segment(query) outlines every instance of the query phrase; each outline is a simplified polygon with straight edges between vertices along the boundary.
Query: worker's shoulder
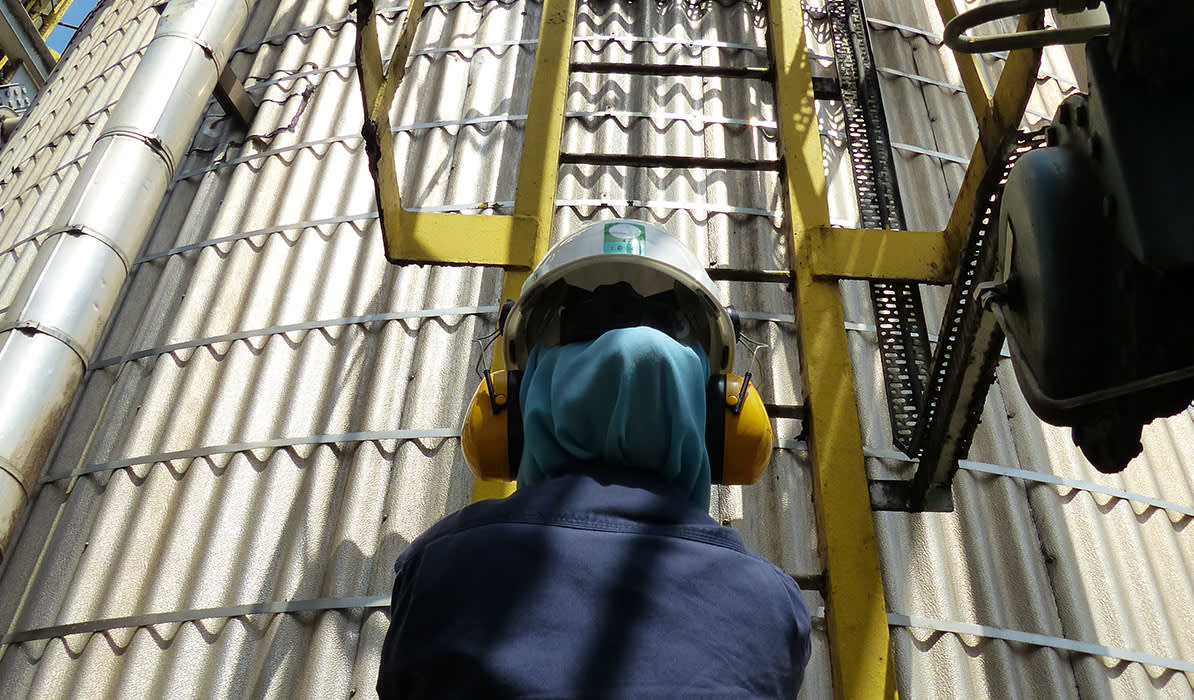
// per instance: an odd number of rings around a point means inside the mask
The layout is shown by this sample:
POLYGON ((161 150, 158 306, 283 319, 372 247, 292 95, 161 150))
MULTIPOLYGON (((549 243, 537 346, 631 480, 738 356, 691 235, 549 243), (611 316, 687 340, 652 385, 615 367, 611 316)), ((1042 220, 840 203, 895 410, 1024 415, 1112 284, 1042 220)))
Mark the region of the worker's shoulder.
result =
POLYGON ((518 490, 507 498, 480 501, 466 506, 442 519, 419 538, 425 543, 448 535, 457 535, 480 528, 523 525, 541 525, 632 534, 668 535, 698 540, 745 551, 740 539, 735 532, 716 523, 704 512, 669 490, 665 482, 650 474, 611 471, 599 473, 583 472, 566 474, 518 490))
POLYGON ((448 536, 455 538, 475 536, 490 544, 522 537, 534 537, 522 526, 546 526, 575 531, 570 537, 583 539, 601 533, 656 537, 688 541, 693 547, 718 547, 724 557, 746 559, 762 570, 774 572, 791 581, 767 559, 749 551, 737 531, 716 522, 707 513, 670 493, 650 476, 637 480, 634 475, 619 474, 613 479, 587 473, 575 473, 551 479, 519 490, 507 498, 486 500, 471 504, 447 516, 419 537, 414 544, 423 547, 448 536))

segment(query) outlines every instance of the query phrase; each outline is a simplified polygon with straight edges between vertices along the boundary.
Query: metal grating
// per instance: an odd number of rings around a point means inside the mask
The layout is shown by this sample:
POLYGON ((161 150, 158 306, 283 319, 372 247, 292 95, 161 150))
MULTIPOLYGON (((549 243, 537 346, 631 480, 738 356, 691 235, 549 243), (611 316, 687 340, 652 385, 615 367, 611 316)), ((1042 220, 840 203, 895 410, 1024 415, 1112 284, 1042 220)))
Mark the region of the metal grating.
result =
POLYGON ((912 453, 920 459, 913 489, 913 508, 923 507, 925 492, 935 488, 945 488, 957 468, 957 462, 968 454, 999 359, 1004 337, 992 313, 987 313, 974 295, 980 281, 993 279, 996 260, 992 251, 997 243, 999 214, 1002 190, 1013 165, 1021 155, 1045 144, 1044 130, 1021 135, 1009 145, 1001 167, 993 168, 980 186, 976 199, 974 219, 963 250, 956 280, 951 289, 944 316, 942 330, 933 359, 931 381, 922 399, 921 413, 925 418, 917 427, 912 453))
MULTIPOLYGON (((832 31, 834 53, 846 118, 846 128, 861 225, 868 228, 899 230, 904 227, 882 99, 869 43, 861 0, 835 1, 827 3, 826 9, 832 31)), ((916 283, 892 281, 870 281, 869 288, 875 318, 893 439, 898 448, 911 453, 923 388, 928 375, 931 357, 919 287, 916 283)))

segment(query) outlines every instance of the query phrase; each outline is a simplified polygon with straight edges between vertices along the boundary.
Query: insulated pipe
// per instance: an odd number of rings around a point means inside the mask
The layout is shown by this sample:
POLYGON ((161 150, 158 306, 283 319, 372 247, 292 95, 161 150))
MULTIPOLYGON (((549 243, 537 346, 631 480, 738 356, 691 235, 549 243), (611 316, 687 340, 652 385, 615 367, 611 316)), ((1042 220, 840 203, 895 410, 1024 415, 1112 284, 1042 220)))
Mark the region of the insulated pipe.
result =
POLYGON ((161 15, 154 36, 93 149, 20 288, 0 322, 0 550, 1 560, 88 364, 179 164, 202 118, 204 108, 245 25, 252 0, 171 0, 161 15))

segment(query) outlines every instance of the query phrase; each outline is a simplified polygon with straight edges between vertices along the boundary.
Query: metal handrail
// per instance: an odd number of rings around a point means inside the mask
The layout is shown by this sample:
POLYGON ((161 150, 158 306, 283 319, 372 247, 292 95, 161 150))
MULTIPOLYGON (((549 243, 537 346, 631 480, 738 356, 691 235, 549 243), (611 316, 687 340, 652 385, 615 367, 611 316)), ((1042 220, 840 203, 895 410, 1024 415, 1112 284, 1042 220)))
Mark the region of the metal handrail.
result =
MULTIPOLYGON (((1019 31, 1008 34, 973 38, 964 36, 966 32, 983 24, 1024 14, 1058 8, 1063 0, 1000 0, 973 8, 956 16, 947 23, 944 30, 944 42, 948 47, 957 52, 974 54, 1030 48, 1040 48, 1048 45, 1084 43, 1090 39, 1110 32, 1110 24, 1087 27, 1019 31)), ((1098 6, 1096 1, 1086 6, 1098 6)))

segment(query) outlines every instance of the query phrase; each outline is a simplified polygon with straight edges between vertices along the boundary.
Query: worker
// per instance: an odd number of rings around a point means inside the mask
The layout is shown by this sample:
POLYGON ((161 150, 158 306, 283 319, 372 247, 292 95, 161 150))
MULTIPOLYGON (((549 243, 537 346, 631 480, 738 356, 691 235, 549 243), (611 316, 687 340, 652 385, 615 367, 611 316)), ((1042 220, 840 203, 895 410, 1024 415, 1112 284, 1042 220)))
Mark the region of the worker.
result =
POLYGON ((592 225, 551 249, 500 321, 507 372, 487 376, 470 408, 462 438, 466 460, 481 477, 517 477, 518 490, 509 498, 476 502, 443 519, 408 546, 396 562, 390 626, 385 639, 377 688, 382 698, 795 698, 810 654, 810 617, 793 577, 745 548, 739 534, 709 517, 711 484, 756 478, 770 459, 772 433, 760 400, 747 382, 725 389, 738 331, 732 313, 718 303, 715 285, 681 241, 644 222, 623 220, 592 225), (742 443, 738 399, 749 399, 763 418, 742 443))

